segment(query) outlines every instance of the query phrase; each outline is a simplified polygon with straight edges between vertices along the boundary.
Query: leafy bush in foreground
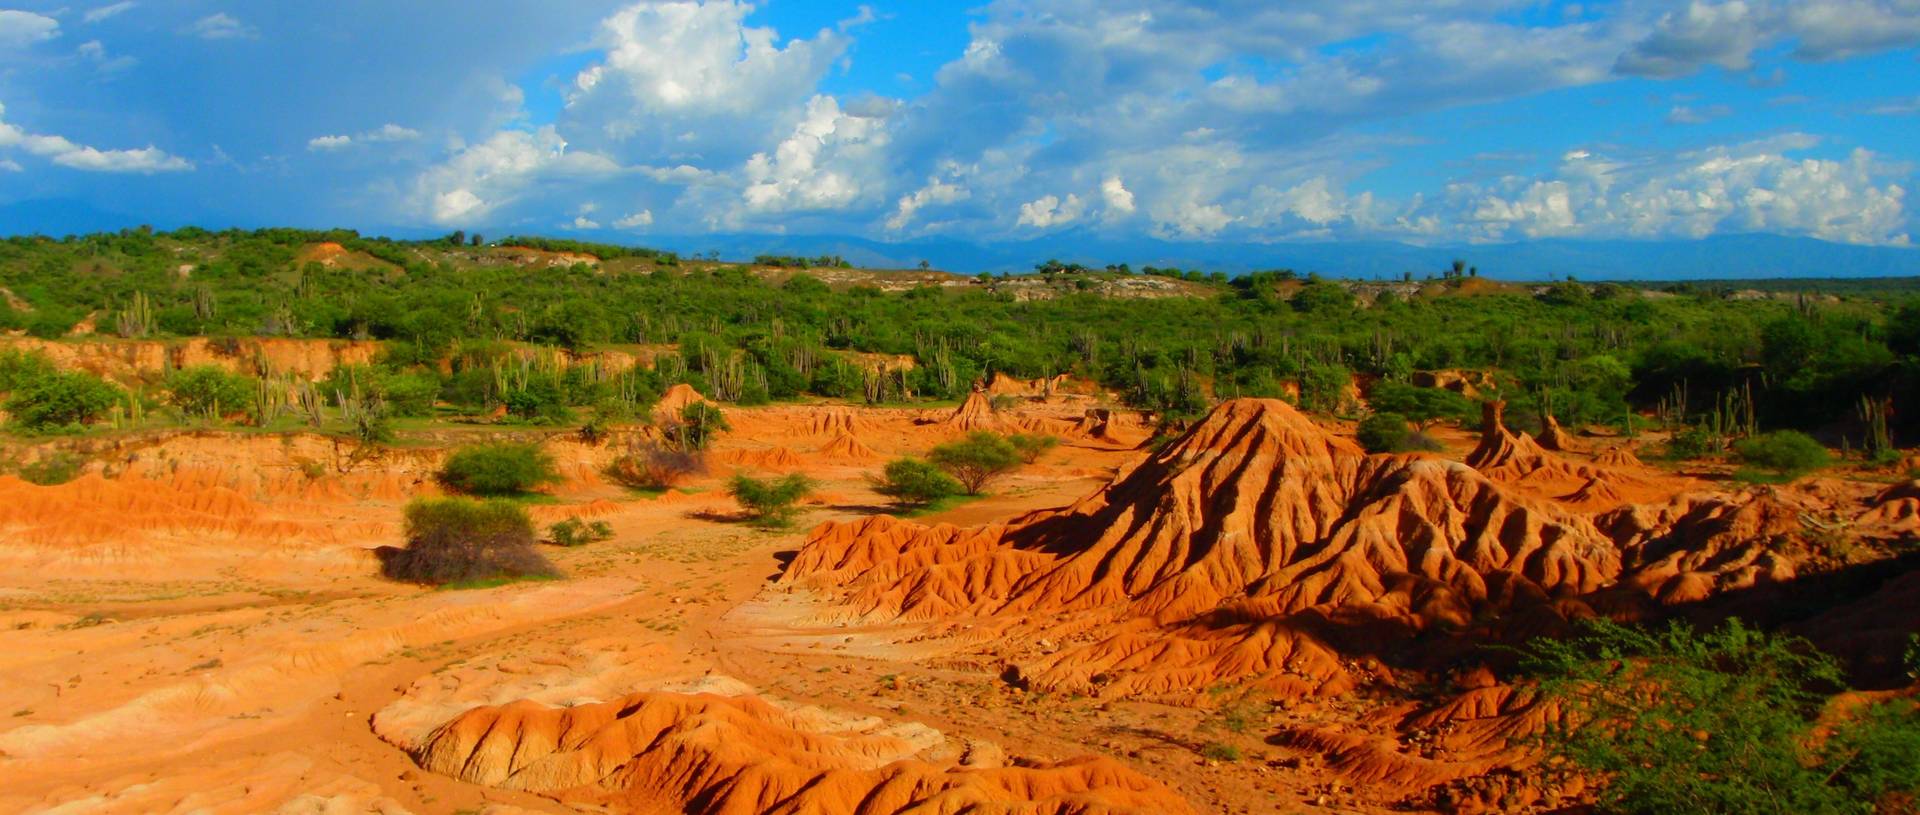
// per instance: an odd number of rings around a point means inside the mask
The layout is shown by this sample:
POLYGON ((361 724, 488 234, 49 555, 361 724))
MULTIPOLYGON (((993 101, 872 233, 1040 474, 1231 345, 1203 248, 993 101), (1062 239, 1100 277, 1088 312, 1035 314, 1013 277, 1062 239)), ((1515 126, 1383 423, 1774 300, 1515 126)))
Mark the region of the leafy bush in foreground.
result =
POLYGON ((524 509, 511 503, 458 498, 413 500, 404 510, 407 547, 387 558, 382 572, 391 579, 433 585, 441 585, 504 578, 544 577, 557 575, 557 570, 535 548, 534 529, 524 509))
POLYGON ((1822 719, 1826 695, 1843 687, 1839 665, 1801 640, 1748 629, 1735 620, 1716 630, 1701 633, 1676 622, 1663 629, 1642 630, 1603 620, 1587 620, 1578 635, 1565 639, 1536 638, 1526 649, 1522 668, 1542 678, 1542 692, 1561 703, 1564 717, 1545 739, 1548 750, 1606 781, 1599 800, 1605 811, 1627 813, 1870 813, 1881 802, 1920 791, 1920 713, 1911 699, 1896 699, 1822 719))
POLYGON ((547 540, 557 546, 572 547, 611 539, 614 535, 611 525, 605 521, 599 520, 584 522, 577 518, 568 518, 549 526, 547 540))
POLYGON ((542 486, 560 481, 553 458, 536 444, 524 443, 499 443, 460 449, 447 459, 440 473, 440 479, 450 488, 467 494, 487 496, 506 496, 523 494, 542 486))
POLYGON ((97 420, 119 402, 122 392, 116 387, 100 379, 81 373, 53 373, 30 381, 15 389, 4 405, 14 425, 30 431, 41 432, 87 424, 97 420))
POLYGON ((964 439, 935 447, 929 454, 929 460, 959 481, 969 495, 977 495, 991 481, 1019 467, 1022 461, 1019 449, 1005 437, 986 431, 974 431, 964 439))
POLYGON ((759 526, 774 528, 787 526, 798 511, 797 503, 811 493, 813 485, 810 479, 797 473, 774 479, 758 479, 743 475, 736 475, 729 484, 729 493, 747 512, 749 520, 759 526))
POLYGON ((1744 463, 1783 475, 1794 475, 1825 466, 1830 462, 1830 456, 1825 447, 1807 435, 1796 431, 1778 431, 1743 440, 1735 445, 1735 451, 1744 463))
POLYGON ((963 485, 936 465, 924 460, 912 458, 900 458, 887 464, 874 487, 876 491, 904 506, 924 506, 960 493, 964 489, 963 485))

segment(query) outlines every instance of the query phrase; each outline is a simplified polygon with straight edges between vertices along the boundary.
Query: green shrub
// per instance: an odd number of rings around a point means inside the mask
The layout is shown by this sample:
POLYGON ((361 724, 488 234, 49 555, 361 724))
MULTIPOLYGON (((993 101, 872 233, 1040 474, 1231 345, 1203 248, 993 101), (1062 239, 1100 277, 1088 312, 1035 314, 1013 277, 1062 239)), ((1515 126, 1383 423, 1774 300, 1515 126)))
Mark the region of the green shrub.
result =
POLYGON ((1735 451, 1744 463, 1783 475, 1794 475, 1825 466, 1831 461, 1827 449, 1806 434, 1789 430, 1764 434, 1740 441, 1735 446, 1735 451))
POLYGON ((41 432, 74 427, 94 422, 118 403, 123 393, 120 389, 100 379, 86 374, 57 372, 30 381, 14 389, 4 406, 15 426, 34 432, 41 432))
POLYGON ((1241 751, 1233 745, 1216 742, 1209 742, 1201 747, 1200 754, 1210 760, 1224 762, 1237 762, 1243 757, 1241 751))
POLYGON ((524 494, 542 486, 560 481, 553 458, 535 443, 497 443, 460 449, 450 456, 441 469, 440 480, 450 488, 468 494, 488 496, 506 496, 524 494))
POLYGON ((425 373, 408 373, 385 376, 380 382, 381 392, 392 415, 406 417, 422 417, 431 415, 442 390, 442 385, 439 377, 425 373))
POLYGON ((584 522, 577 518, 568 518, 549 526, 547 540, 557 546, 572 547, 611 539, 614 534, 610 525, 606 521, 596 520, 589 522, 584 522))
POLYGON ((1375 412, 1359 422, 1356 431, 1356 439, 1368 452, 1375 453, 1401 452, 1407 449, 1407 441, 1413 431, 1406 418, 1400 414, 1387 412, 1375 412))
POLYGON ((1031 464, 1059 445, 1059 439, 1051 435, 1041 434, 1015 434, 1007 437, 1008 442, 1013 445, 1024 463, 1031 464))
POLYGON ((1715 435, 1704 429, 1690 427, 1673 434, 1666 445, 1666 456, 1673 460, 1694 460, 1719 453, 1715 435))
POLYGON ((19 466, 17 470, 19 477, 30 483, 42 486, 53 486, 69 482, 79 476, 88 461, 84 456, 68 452, 56 452, 44 456, 32 462, 19 466))
POLYGON ((168 402, 187 416, 218 418, 251 410, 257 390, 257 382, 252 378, 228 372, 214 365, 203 365, 181 369, 167 378, 168 402))
POLYGON ((390 579, 433 585, 493 580, 503 578, 552 577, 558 572, 535 548, 534 528, 524 509, 511 503, 458 498, 419 499, 408 504, 404 512, 407 547, 386 557, 382 572, 390 579))
POLYGON ((0 393, 8 393, 58 372, 55 366, 42 354, 14 349, 0 350, 0 393))
POLYGON ((746 510, 749 520, 756 525, 771 528, 779 528, 789 525, 798 509, 797 503, 811 493, 813 486, 811 480, 797 472, 779 478, 759 479, 737 474, 729 483, 728 492, 746 510))
POLYGON ((903 506, 924 506, 958 494, 964 489, 962 484, 933 463, 916 458, 900 458, 887 464, 875 486, 876 491, 903 506))
POLYGON ((1522 669, 1541 678, 1541 691, 1561 705, 1562 717, 1544 738, 1544 746, 1561 758, 1608 781, 1599 796, 1604 811, 1626 813, 1871 813, 1877 802, 1920 791, 1920 720, 1912 700, 1898 698, 1823 724, 1832 729, 1825 740, 1814 737, 1828 693, 1843 688, 1839 665, 1803 641, 1746 628, 1736 620, 1705 634, 1678 623, 1646 631, 1595 618, 1583 622, 1577 635, 1563 639, 1539 637, 1523 650, 1522 669))
POLYGON ((718 433, 732 430, 725 416, 717 407, 705 402, 694 402, 687 405, 675 416, 669 417, 662 421, 662 433, 674 447, 684 452, 695 452, 704 451, 718 433))
POLYGON ((1020 451, 1005 437, 986 431, 974 431, 963 439, 935 447, 929 454, 929 461, 956 478, 968 495, 978 495, 988 483, 1018 468, 1022 462, 1020 451))

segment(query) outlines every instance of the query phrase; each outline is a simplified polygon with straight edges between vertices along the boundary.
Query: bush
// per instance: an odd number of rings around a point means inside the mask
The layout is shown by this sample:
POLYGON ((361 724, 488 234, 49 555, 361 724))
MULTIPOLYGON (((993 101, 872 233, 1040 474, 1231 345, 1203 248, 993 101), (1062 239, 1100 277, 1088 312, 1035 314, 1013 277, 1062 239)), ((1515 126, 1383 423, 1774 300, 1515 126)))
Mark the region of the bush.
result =
POLYGON ((664 490, 677 486, 686 479, 705 472, 705 463, 701 454, 679 450, 654 441, 645 441, 637 444, 611 461, 603 472, 609 479, 628 488, 642 490, 664 490))
POLYGON ((228 372, 214 365, 201 365, 179 370, 167 378, 168 402, 188 417, 221 418, 232 414, 249 412, 253 406, 257 385, 251 378, 228 372))
POLYGON ((116 405, 121 397, 120 389, 98 378, 81 373, 53 373, 30 381, 14 389, 4 406, 14 425, 30 431, 40 432, 92 423, 116 405))
POLYGON ((524 494, 538 487, 560 481, 552 457, 533 443, 499 443, 460 449, 447 459, 440 473, 440 480, 451 489, 468 494, 488 496, 503 496, 524 494))
POLYGON ((703 402, 694 402, 685 406, 677 416, 670 417, 662 423, 661 431, 673 446, 684 452, 704 451, 718 433, 732 430, 722 411, 710 404, 703 402))
POLYGON ((963 485, 937 466, 925 460, 910 458, 901 458, 888 463, 875 486, 876 491, 903 506, 924 506, 958 494, 964 489, 963 485))
POLYGON ((985 486, 993 480, 1017 468, 1022 462, 1019 450, 1003 436, 986 431, 974 431, 964 439, 935 447, 928 456, 931 462, 957 479, 969 495, 978 495, 985 486))
POLYGON ((53 486, 70 482, 80 474, 88 461, 85 457, 74 453, 59 452, 46 455, 33 462, 21 465, 16 469, 20 478, 30 483, 41 486, 53 486))
POLYGON ((1522 669, 1541 677, 1541 691, 1561 705, 1562 719, 1544 738, 1545 747, 1573 764, 1608 780, 1599 797, 1605 811, 1628 813, 1869 813, 1876 803, 1920 791, 1920 718, 1911 699, 1890 700, 1837 719, 1821 721, 1826 694, 1842 688, 1840 666, 1801 640, 1748 629, 1735 620, 1706 634, 1676 623, 1662 629, 1640 630, 1601 619, 1583 621, 1579 634, 1567 639, 1537 638, 1523 652, 1522 669), (1830 730, 1825 739, 1815 738, 1816 730, 1830 730))
POLYGON ((0 351, 0 393, 9 393, 57 373, 55 366, 42 354, 12 349, 0 351))
POLYGON ((599 520, 584 522, 577 518, 568 518, 549 526, 547 540, 552 544, 565 547, 572 547, 611 539, 614 534, 609 523, 599 520))
POLYGON ((510 503, 462 498, 417 499, 404 508, 407 547, 386 558, 382 572, 390 579, 433 585, 440 585, 505 578, 550 577, 558 572, 536 549, 533 527, 524 509, 510 503))
POLYGON ((1778 431, 1743 440, 1735 444, 1735 451, 1744 463, 1783 475, 1794 475, 1825 466, 1830 462, 1830 457, 1825 447, 1807 435, 1796 431, 1778 431))
POLYGON ((1702 458, 1718 453, 1717 438, 1710 432, 1701 428, 1688 428, 1672 434, 1666 446, 1666 456, 1673 460, 1689 460, 1702 458))
POLYGON ((1368 416, 1359 423, 1356 430, 1356 439, 1369 453, 1388 453, 1405 451, 1412 429, 1406 418, 1398 413, 1377 412, 1368 416))
POLYGON ((1015 434, 1008 437, 1008 442, 1013 445, 1024 463, 1031 464, 1059 445, 1059 438, 1050 435, 1040 434, 1015 434))
POLYGON ((729 484, 729 493, 747 511, 748 519, 756 525, 771 528, 780 528, 789 525, 798 508, 797 503, 812 492, 813 483, 803 475, 796 473, 775 479, 757 479, 744 475, 736 475, 729 484))

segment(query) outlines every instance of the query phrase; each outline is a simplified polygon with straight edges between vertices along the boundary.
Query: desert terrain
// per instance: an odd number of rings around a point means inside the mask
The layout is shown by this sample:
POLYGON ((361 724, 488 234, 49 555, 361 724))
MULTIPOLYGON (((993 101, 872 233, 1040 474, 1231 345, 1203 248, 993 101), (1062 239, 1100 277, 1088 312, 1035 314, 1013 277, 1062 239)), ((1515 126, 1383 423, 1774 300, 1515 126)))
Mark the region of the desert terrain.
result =
MULTIPOLYGON (((567 430, 452 428, 365 455, 323 434, 161 431, 84 439, 85 473, 54 487, 0 477, 0 810, 27 812, 717 812, 1236 812, 1547 811, 1582 801, 1581 779, 1539 766, 1534 736, 1555 716, 1484 644, 1559 630, 1581 616, 1762 615, 1797 597, 1792 625, 1893 694, 1920 582, 1896 545, 1920 532, 1920 482, 1815 477, 1784 486, 1734 486, 1714 472, 1655 469, 1616 439, 1513 433, 1490 403, 1481 433, 1441 427, 1442 452, 1368 455, 1345 423, 1311 417, 1278 400, 1228 399, 1176 436, 1149 445, 1154 426, 1090 386, 1000 379, 958 407, 872 408, 823 403, 731 408, 703 476, 664 494, 635 494, 600 477, 630 428, 590 442, 567 430), (540 440, 566 479, 527 510, 542 524, 575 517, 606 522, 612 539, 574 548, 545 547, 563 579, 439 591, 380 578, 380 550, 401 544, 401 506, 444 491, 433 475, 450 448, 501 434, 540 440), (983 428, 1052 434, 1063 443, 977 500, 905 520, 873 488, 878 465, 983 428), (807 473, 818 486, 791 531, 747 527, 720 482, 731 473, 807 473), (1809 600, 1794 589, 1825 578, 1860 588, 1809 600)), ((705 398, 680 385, 666 408, 705 398)))

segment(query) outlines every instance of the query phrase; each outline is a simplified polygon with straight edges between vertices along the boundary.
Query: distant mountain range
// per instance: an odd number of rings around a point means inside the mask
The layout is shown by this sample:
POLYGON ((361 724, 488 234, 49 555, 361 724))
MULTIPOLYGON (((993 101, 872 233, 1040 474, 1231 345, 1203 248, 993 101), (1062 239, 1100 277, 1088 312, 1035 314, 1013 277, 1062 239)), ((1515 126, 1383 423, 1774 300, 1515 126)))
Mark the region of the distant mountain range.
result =
MULTIPOLYGON (((1234 273, 1285 268, 1343 278, 1388 279, 1437 273, 1459 258, 1485 276, 1510 280, 1544 280, 1574 276, 1583 280, 1637 280, 1874 277, 1920 276, 1920 249, 1839 244, 1815 239, 1762 234, 1728 235, 1688 241, 1571 240, 1557 239, 1501 244, 1418 246, 1386 241, 1314 243, 1179 242, 1148 238, 1116 239, 1088 231, 1069 230, 1040 238, 1017 241, 979 242, 946 238, 922 238, 892 243, 845 235, 712 234, 635 236, 630 233, 555 231, 549 235, 668 249, 689 255, 717 251, 724 260, 745 260, 761 254, 817 256, 837 255, 866 268, 914 268, 923 260, 936 269, 960 273, 1028 271, 1048 258, 1096 267, 1125 262, 1137 271, 1147 265, 1234 273)), ((143 223, 136 217, 69 200, 39 200, 0 205, 0 235, 33 234, 59 235, 114 230, 143 223)), ((362 228, 362 233, 424 238, 438 232, 408 227, 388 229, 362 228)), ((478 228, 486 235, 527 234, 524 228, 478 228)))
POLYGON ((1559 279, 1570 275, 1583 280, 1641 280, 1920 276, 1920 249, 1847 245, 1806 238, 1758 234, 1720 236, 1691 241, 1545 240, 1520 243, 1422 247, 1392 242, 1285 243, 1168 242, 1146 238, 1121 240, 1066 236, 1013 242, 978 243, 946 239, 917 239, 893 244, 848 236, 793 236, 732 234, 651 238, 649 244, 687 254, 718 251, 723 258, 749 258, 757 254, 840 255, 856 265, 875 268, 912 268, 925 259, 935 268, 955 272, 1022 272, 1050 258, 1097 267, 1124 262, 1137 271, 1145 266, 1192 268, 1233 273, 1285 268, 1343 278, 1388 279, 1438 273, 1459 258, 1485 276, 1511 280, 1559 279))

